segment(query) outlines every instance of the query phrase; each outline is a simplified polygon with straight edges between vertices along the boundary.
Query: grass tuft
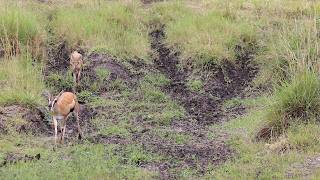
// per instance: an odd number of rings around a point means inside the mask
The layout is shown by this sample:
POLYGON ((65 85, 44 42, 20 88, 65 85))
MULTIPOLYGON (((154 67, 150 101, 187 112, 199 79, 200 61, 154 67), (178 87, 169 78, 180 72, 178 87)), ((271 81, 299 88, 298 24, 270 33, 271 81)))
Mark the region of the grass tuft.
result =
POLYGON ((300 75, 296 75, 291 82, 286 82, 275 91, 275 94, 265 116, 266 124, 257 134, 257 138, 270 138, 274 136, 278 136, 284 132, 285 132, 288 127, 297 121, 307 122, 312 119, 319 116, 320 104, 320 83, 318 79, 316 74, 312 72, 305 72, 300 75))

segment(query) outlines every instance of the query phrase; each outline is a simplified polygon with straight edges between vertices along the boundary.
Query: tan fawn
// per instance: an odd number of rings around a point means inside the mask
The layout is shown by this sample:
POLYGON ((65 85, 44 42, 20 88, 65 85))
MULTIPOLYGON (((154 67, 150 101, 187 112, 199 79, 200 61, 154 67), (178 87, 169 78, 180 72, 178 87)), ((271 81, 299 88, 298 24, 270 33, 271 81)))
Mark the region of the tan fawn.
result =
POLYGON ((75 85, 79 85, 79 84, 81 73, 82 68, 83 64, 83 58, 81 54, 76 51, 74 51, 70 56, 70 62, 72 73, 73 73, 73 77, 75 85))
POLYGON ((73 112, 76 118, 78 129, 78 138, 81 139, 83 135, 82 134, 79 122, 79 116, 80 106, 77 100, 77 99, 76 95, 70 92, 67 92, 61 91, 58 95, 54 97, 49 93, 47 91, 46 95, 48 98, 48 106, 51 112, 52 112, 52 116, 55 134, 55 145, 57 144, 58 136, 58 121, 60 121, 60 130, 62 134, 61 134, 60 138, 62 145, 64 142, 64 138, 66 130, 66 123, 68 118, 72 112, 73 112))

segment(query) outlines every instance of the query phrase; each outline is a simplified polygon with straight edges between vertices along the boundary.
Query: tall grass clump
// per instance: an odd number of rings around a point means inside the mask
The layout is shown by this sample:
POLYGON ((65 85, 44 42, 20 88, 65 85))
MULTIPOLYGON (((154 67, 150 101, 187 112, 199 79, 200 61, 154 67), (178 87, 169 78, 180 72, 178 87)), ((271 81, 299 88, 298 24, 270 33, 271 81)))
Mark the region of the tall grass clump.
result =
POLYGON ((41 70, 39 66, 33 64, 30 57, 23 56, 19 56, 12 59, 4 60, 0 62, 0 105, 9 105, 16 104, 28 106, 34 106, 38 105, 42 103, 42 99, 41 94, 45 87, 41 77, 41 70))
POLYGON ((272 101, 267 110, 265 117, 265 123, 264 127, 260 129, 257 135, 257 139, 262 138, 266 139, 278 136, 286 131, 288 127, 297 122, 306 122, 311 121, 318 118, 320 114, 320 82, 318 78, 316 73, 309 71, 297 74, 290 82, 285 82, 275 90, 274 97, 272 97, 272 101))
POLYGON ((42 55, 43 50, 42 46, 44 35, 43 30, 35 14, 27 10, 22 9, 14 6, 6 6, 0 8, 0 50, 4 51, 4 53, 7 57, 18 54, 23 50, 29 51, 32 55, 37 57, 42 55))
POLYGON ((103 3, 97 8, 93 6, 85 6, 77 8, 60 8, 58 11, 52 26, 57 37, 65 38, 72 47, 82 45, 87 46, 91 48, 91 50, 106 52, 118 57, 126 59, 135 57, 142 58, 146 58, 149 51, 148 34, 143 22, 143 13, 137 3, 128 4, 117 2, 109 2, 107 3, 103 3))

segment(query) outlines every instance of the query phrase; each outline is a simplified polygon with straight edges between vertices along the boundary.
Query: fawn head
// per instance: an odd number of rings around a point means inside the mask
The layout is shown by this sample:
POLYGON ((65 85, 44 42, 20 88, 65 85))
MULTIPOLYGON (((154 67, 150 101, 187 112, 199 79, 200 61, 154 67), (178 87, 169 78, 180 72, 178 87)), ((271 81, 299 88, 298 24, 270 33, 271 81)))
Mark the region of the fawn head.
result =
POLYGON ((64 91, 63 90, 56 96, 54 96, 48 91, 43 92, 43 96, 45 96, 47 98, 48 102, 48 106, 49 110, 50 110, 52 111, 54 106, 58 99, 64 91))

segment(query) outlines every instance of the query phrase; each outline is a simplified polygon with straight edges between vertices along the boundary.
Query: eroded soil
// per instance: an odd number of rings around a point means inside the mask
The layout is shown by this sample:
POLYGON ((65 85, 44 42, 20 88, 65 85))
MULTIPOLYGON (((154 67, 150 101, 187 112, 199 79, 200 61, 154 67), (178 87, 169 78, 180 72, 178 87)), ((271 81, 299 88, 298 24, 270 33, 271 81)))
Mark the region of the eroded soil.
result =
MULTIPOLYGON (((179 62, 179 53, 175 52, 168 48, 164 42, 165 36, 164 26, 159 27, 161 28, 156 29, 150 33, 151 39, 151 47, 157 54, 154 60, 156 68, 167 76, 172 81, 168 86, 164 88, 171 97, 177 101, 188 111, 189 115, 200 123, 205 124, 210 124, 224 120, 221 108, 221 103, 225 100, 240 96, 243 90, 248 87, 258 71, 257 65, 252 62, 252 58, 254 54, 254 48, 251 49, 238 45, 235 50, 237 55, 237 59, 235 64, 233 64, 227 60, 220 66, 213 64, 209 65, 206 74, 206 78, 202 77, 205 83, 204 86, 204 93, 199 93, 191 91, 187 86, 187 79, 190 74, 186 69, 178 68, 179 62)), ((243 109, 239 108, 239 112, 243 109)))
MULTIPOLYGON (((180 66, 179 52, 174 51, 164 43, 165 38, 165 27, 161 26, 150 33, 151 48, 156 53, 153 57, 153 64, 149 65, 137 60, 128 61, 124 64, 113 57, 106 54, 92 53, 85 57, 85 64, 82 75, 81 84, 77 92, 90 91, 95 96, 113 102, 122 102, 113 106, 102 104, 94 108, 84 102, 81 103, 80 123, 86 139, 90 142, 107 145, 116 144, 121 147, 114 153, 126 156, 125 147, 131 145, 141 147, 147 153, 159 155, 162 159, 153 161, 137 161, 135 165, 149 170, 159 172, 161 179, 170 179, 179 178, 179 173, 186 169, 192 169, 196 175, 203 175, 213 166, 223 163, 232 156, 233 150, 225 143, 228 139, 228 134, 218 129, 213 129, 210 125, 222 122, 230 118, 244 113, 245 109, 241 105, 232 107, 226 110, 222 109, 224 102, 235 97, 241 97, 244 91, 248 86, 258 71, 257 67, 252 61, 253 49, 239 45, 235 50, 238 55, 237 60, 233 63, 226 60, 222 65, 213 64, 206 66, 205 73, 196 74, 204 81, 203 91, 197 92, 190 90, 187 84, 188 78, 194 73, 192 69, 185 69, 180 66), (169 124, 160 124, 150 120, 147 109, 134 107, 131 104, 143 102, 143 95, 138 91, 140 83, 145 75, 152 72, 164 74, 170 81, 168 85, 161 87, 166 94, 185 109, 186 113, 183 118, 173 118, 169 124), (98 133, 100 128, 93 123, 93 118, 99 118, 110 126, 116 126, 122 123, 126 124, 124 128, 128 133, 124 135, 109 135, 98 133), (114 84, 118 80, 132 94, 124 96, 121 89, 114 84), (182 137, 181 141, 174 139, 178 137, 182 137), (98 87, 93 83, 99 82, 98 87)), ((23 132, 31 132, 38 136, 52 136, 53 132, 47 112, 41 109, 11 108, 0 111, 0 132, 5 130, 4 123, 11 113, 16 114, 16 111, 22 111, 21 117, 29 122, 18 128, 23 132)), ((67 76, 69 56, 70 51, 65 42, 52 45, 48 53, 50 57, 44 74, 47 78, 50 73, 57 72, 67 76)), ((75 118, 71 117, 67 123, 67 140, 72 141, 76 138, 77 128, 75 118)), ((161 106, 157 107, 161 111, 161 106)))

